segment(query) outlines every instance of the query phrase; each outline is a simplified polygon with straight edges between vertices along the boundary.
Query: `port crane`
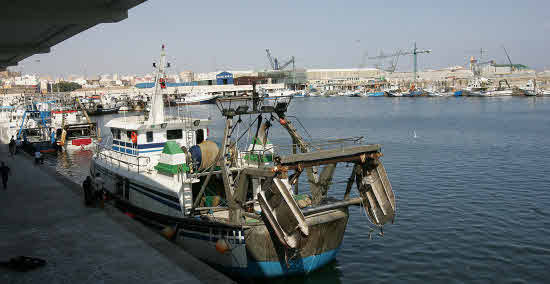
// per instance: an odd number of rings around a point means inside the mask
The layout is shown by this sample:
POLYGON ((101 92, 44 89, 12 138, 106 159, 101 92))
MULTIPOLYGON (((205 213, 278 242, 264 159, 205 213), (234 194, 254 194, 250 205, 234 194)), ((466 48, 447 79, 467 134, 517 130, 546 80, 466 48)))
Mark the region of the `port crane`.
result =
POLYGON ((390 73, 390 74, 396 71, 397 66, 399 59, 399 58, 402 54, 402 50, 400 48, 396 53, 387 56, 382 53, 384 52, 380 52, 379 56, 376 57, 379 58, 384 58, 391 57, 391 59, 389 62, 389 67, 386 68, 382 67, 382 64, 377 64, 374 66, 378 69, 380 69, 390 73))
POLYGON ((267 57, 273 70, 283 70, 287 67, 292 63, 292 69, 294 72, 295 68, 295 57, 293 56, 287 61, 282 64, 279 64, 279 62, 278 58, 272 57, 271 53, 269 49, 266 49, 266 51, 267 57))
POLYGON ((416 80, 417 76, 417 55, 420 54, 428 54, 432 52, 432 51, 428 49, 422 50, 418 49, 415 41, 414 43, 414 47, 412 50, 408 51, 401 51, 401 50, 393 54, 385 55, 381 55, 373 57, 369 57, 369 59, 380 59, 389 58, 394 57, 392 58, 397 58, 395 61, 395 65, 393 69, 393 71, 395 71, 397 63, 399 56, 408 55, 413 55, 414 73, 414 80, 416 80))
POLYGON ((514 70, 514 65, 513 65, 509 55, 505 47, 503 45, 502 47, 506 55, 510 65, 510 72, 513 72, 514 70))

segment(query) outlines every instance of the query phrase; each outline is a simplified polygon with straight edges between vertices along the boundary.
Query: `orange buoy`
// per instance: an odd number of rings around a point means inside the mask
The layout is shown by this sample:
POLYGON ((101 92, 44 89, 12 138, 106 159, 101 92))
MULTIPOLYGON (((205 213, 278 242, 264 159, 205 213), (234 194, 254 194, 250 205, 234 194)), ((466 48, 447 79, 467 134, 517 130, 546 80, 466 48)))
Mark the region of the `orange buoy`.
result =
POLYGON ((216 243, 215 247, 218 252, 222 254, 225 254, 228 250, 229 252, 230 248, 228 242, 224 239, 220 238, 216 243))
POLYGON ((280 117, 279 121, 281 125, 285 125, 287 123, 285 119, 281 118, 280 117))

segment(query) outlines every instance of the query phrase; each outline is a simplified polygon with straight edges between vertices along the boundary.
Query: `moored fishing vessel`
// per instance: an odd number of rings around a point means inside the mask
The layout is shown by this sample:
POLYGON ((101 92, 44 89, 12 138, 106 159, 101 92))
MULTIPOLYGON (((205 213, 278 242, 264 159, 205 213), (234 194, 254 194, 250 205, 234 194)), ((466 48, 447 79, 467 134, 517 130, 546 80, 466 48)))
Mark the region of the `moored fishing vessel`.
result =
POLYGON ((74 108, 63 108, 52 111, 51 127, 55 134, 56 141, 57 145, 67 150, 91 150, 100 135, 99 134, 99 130, 96 123, 91 121, 86 112, 82 107, 81 109, 82 115, 79 115, 79 111, 74 108))
MULTIPOLYGON (((284 97, 266 101, 254 91, 252 97, 234 97, 217 99, 216 103, 225 121, 224 133, 220 149, 209 137, 210 119, 193 118, 188 112, 178 117, 164 116, 161 86, 155 86, 149 116, 124 117, 112 119, 106 126, 112 132, 112 140, 104 142, 91 161, 91 175, 99 174, 105 182, 105 190, 121 206, 156 222, 173 228, 175 241, 191 254, 221 269, 249 277, 270 277, 306 273, 319 268, 333 260, 339 251, 349 216, 348 206, 363 205, 371 221, 379 227, 393 220, 395 215, 395 198, 385 171, 380 161, 381 145, 358 145, 359 139, 343 139, 324 141, 320 143, 305 142, 286 113, 293 97, 284 97), (339 201, 328 194, 334 172, 338 164, 353 164, 344 195, 339 201), (291 137, 292 145, 276 145, 271 143, 270 129, 279 124, 291 137), (299 176, 305 172, 310 194, 298 192, 299 176), (357 187, 358 197, 350 197, 354 182, 357 187), (248 133, 250 139, 242 141, 248 133)), ((164 78, 164 47, 157 73, 156 82, 164 78)))

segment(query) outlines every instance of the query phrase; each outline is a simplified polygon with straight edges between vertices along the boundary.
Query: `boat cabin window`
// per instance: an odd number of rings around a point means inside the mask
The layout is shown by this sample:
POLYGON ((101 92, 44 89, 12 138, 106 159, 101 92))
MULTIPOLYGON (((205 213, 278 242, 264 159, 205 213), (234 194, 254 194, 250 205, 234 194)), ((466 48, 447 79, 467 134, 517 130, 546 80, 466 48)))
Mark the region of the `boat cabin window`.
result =
POLYGON ((153 142, 153 133, 152 131, 148 131, 147 133, 146 131, 146 136, 147 142, 153 142))
POLYGON ((121 139, 121 130, 116 128, 111 128, 112 135, 114 139, 121 139))
POLYGON ((175 129, 171 130, 167 130, 167 140, 172 140, 181 139, 183 137, 182 133, 182 129, 175 129))
POLYGON ((204 140, 204 129, 199 129, 195 131, 196 143, 197 145, 203 142, 204 140))

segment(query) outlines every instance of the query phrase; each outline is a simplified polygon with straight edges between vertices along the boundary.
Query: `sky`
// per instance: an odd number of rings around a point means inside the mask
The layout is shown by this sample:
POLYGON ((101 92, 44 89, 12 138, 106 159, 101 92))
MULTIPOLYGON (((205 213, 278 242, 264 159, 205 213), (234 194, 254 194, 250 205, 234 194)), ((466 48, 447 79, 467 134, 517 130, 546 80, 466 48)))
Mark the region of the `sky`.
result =
MULTIPOLYGON (((35 55, 24 60, 12 70, 54 76, 76 74, 94 75, 106 73, 131 74, 144 74, 152 71, 151 63, 158 58, 161 44, 166 44, 167 56, 172 65, 171 73, 187 70, 202 72, 221 70, 262 70, 269 67, 265 49, 269 48, 273 56, 283 60, 295 55, 297 68, 358 68, 365 53, 372 57, 380 52, 391 53, 400 49, 411 50, 415 41, 419 49, 431 49, 433 53, 419 55, 419 69, 433 69, 466 64, 470 56, 478 56, 480 47, 486 50, 485 59, 492 59, 500 63, 508 62, 502 47, 506 47, 513 63, 520 63, 539 70, 550 68, 550 0, 431 1, 343 1, 247 1, 213 1, 149 0, 130 10, 128 19, 116 23, 100 24, 53 47, 50 53, 35 55)), ((398 71, 412 71, 412 55, 399 58, 398 71)), ((367 60, 367 67, 373 67, 378 61, 367 60)))

